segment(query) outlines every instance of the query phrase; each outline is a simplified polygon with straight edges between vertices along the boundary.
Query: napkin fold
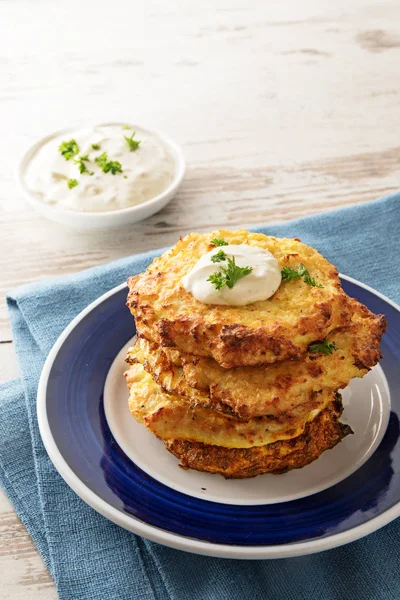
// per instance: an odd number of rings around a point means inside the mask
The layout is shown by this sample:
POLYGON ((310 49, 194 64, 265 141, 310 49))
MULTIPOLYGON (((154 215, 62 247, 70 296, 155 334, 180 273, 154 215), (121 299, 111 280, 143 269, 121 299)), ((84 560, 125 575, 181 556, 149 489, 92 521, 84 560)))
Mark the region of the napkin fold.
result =
MULTIPOLYGON (((40 439, 36 415, 36 392, 43 363, 50 349, 62 331, 79 312, 99 296, 144 269, 161 250, 134 256, 72 275, 21 287, 9 294, 7 299, 16 351, 22 378, 0 385, 0 482, 36 545, 55 581, 60 600, 329 600, 352 598, 363 600, 397 600, 400 596, 400 520, 395 521, 368 537, 343 547, 310 556, 288 559, 257 561, 228 560, 193 555, 159 545, 139 537, 111 523, 88 506, 66 485, 52 465, 40 439)), ((316 248, 342 272, 364 282, 399 302, 400 246, 400 193, 373 202, 282 224, 262 227, 256 230, 270 235, 297 237, 316 248)))

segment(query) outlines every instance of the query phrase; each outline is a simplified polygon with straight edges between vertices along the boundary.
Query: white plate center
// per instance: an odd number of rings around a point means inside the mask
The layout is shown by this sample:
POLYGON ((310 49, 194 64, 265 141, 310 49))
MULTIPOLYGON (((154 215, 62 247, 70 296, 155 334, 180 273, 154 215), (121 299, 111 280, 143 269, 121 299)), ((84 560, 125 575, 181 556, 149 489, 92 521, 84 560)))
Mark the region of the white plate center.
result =
POLYGON ((355 434, 348 436, 334 448, 325 452, 313 463, 301 469, 291 471, 282 475, 264 474, 251 479, 237 480, 225 480, 222 476, 178 468, 179 461, 165 449, 164 444, 133 418, 128 409, 128 392, 123 374, 127 367, 124 359, 131 342, 129 342, 116 357, 107 376, 104 393, 105 413, 111 432, 124 452, 137 466, 157 480, 170 487, 191 496, 222 503, 244 505, 271 504, 308 496, 334 485, 356 471, 376 450, 386 430, 390 413, 390 395, 384 372, 378 364, 362 379, 354 379, 342 393, 344 410, 341 420, 351 426, 355 434))

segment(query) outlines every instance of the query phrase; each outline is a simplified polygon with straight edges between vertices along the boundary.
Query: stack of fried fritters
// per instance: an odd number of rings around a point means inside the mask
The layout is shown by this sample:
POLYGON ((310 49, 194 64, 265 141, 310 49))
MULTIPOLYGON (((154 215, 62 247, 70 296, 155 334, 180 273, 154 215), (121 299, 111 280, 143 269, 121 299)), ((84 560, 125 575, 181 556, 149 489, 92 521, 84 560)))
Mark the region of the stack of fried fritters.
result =
POLYGON ((280 239, 242 230, 232 231, 219 230, 206 234, 191 234, 180 240, 172 249, 153 261, 145 272, 129 279, 128 305, 135 318, 138 338, 126 357, 130 367, 126 374, 130 395, 129 404, 132 415, 164 442, 168 450, 180 459, 181 466, 224 475, 231 478, 245 478, 268 472, 281 473, 310 463, 350 433, 352 429, 339 421, 343 408, 338 390, 344 388, 353 377, 363 377, 380 359, 380 340, 386 324, 383 315, 374 315, 364 306, 344 293, 336 269, 315 250, 296 239, 280 239), (277 259, 282 270, 286 267, 295 270, 303 264, 312 278, 309 284, 302 277, 283 282, 270 299, 239 307, 201 304, 182 286, 182 279, 202 256, 214 248, 213 239, 222 239, 231 244, 248 244, 269 250, 277 259))

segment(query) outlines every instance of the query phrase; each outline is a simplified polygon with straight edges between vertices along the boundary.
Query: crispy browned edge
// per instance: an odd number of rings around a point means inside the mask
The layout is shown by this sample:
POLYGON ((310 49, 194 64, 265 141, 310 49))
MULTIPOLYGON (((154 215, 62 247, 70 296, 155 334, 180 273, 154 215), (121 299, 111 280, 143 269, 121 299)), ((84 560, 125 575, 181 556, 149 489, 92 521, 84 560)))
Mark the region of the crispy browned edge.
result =
MULTIPOLYGON (((129 278, 127 282, 129 290, 126 304, 135 318, 138 335, 166 347, 177 347, 190 354, 213 357, 224 369, 239 366, 266 364, 285 359, 299 359, 307 348, 296 344, 289 338, 296 333, 302 335, 313 333, 313 339, 323 339, 333 328, 329 326, 333 313, 333 302, 322 302, 316 305, 318 312, 315 317, 304 317, 293 332, 277 323, 274 330, 264 327, 253 328, 238 324, 207 324, 202 319, 190 317, 177 318, 173 321, 166 319, 155 320, 154 311, 150 305, 140 305, 139 294, 134 288, 139 275, 129 278)), ((346 293, 339 289, 334 312, 340 312, 340 318, 336 326, 347 325, 350 317, 346 293)), ((336 285, 340 289, 340 281, 336 285)))
MULTIPOLYGON (((355 330, 355 343, 353 356, 355 366, 362 371, 366 370, 368 371, 377 364, 381 357, 380 344, 382 336, 385 331, 387 324, 385 316, 381 314, 377 315, 373 313, 366 307, 353 298, 348 298, 353 311, 356 303, 357 309, 365 318, 371 319, 371 326, 369 334, 369 339, 366 344, 363 338, 359 343, 356 336, 356 324, 341 329, 350 327, 355 330)), ((227 404, 226 392, 222 395, 218 394, 218 389, 209 389, 203 392, 209 396, 209 407, 223 414, 230 415, 239 420, 247 420, 249 416, 246 411, 246 404, 240 405, 233 409, 229 401, 227 404)), ((310 410, 314 409, 318 396, 318 391, 313 390, 309 399, 306 403, 310 410)), ((162 385, 162 381, 144 364, 144 368, 149 372, 165 393, 171 393, 171 390, 162 385)), ((288 377, 282 378, 281 385, 282 395, 287 391, 291 383, 288 377)), ((289 419, 293 416, 291 411, 283 411, 280 415, 280 419, 289 419)), ((314 363, 310 362, 310 368, 309 373, 311 377, 319 375, 317 364, 313 374, 312 364, 314 363)), ((316 360, 319 356, 310 354, 308 358, 310 361, 316 360)), ((188 355, 188 359, 196 360, 195 355, 188 355)), ((333 392, 345 386, 341 385, 331 391, 333 392)), ((127 358, 128 363, 132 362, 127 358)))
MULTIPOLYGON (((226 417, 241 422, 245 422, 252 418, 257 420, 281 423, 285 421, 291 421, 295 424, 299 420, 298 415, 298 406, 295 406, 293 410, 282 411, 276 415, 267 414, 261 415, 249 415, 244 411, 238 413, 228 404, 221 400, 216 399, 211 393, 207 401, 201 404, 204 408, 208 408, 226 417)), ((319 396, 323 389, 310 392, 307 398, 301 405, 305 413, 318 408, 320 404, 319 396)), ((151 375, 153 379, 159 386, 163 393, 173 395, 179 396, 179 392, 171 392, 171 390, 162 384, 160 378, 156 375, 143 364, 143 368, 151 375)), ((125 360, 130 365, 136 364, 137 360, 128 356, 125 360)), ((186 396, 181 397, 186 401, 188 400, 186 396)), ((197 404, 194 400, 193 405, 197 404)))
POLYGON ((266 472, 278 474, 294 469, 301 468, 314 461, 326 450, 333 448, 345 437, 353 432, 350 426, 339 422, 343 409, 338 393, 335 400, 310 423, 306 427, 305 432, 296 438, 284 441, 280 441, 261 447, 238 449, 227 448, 195 442, 188 440, 164 440, 167 449, 181 461, 180 467, 221 474, 226 478, 250 478, 266 472))
POLYGON ((370 339, 369 343, 357 344, 354 355, 355 359, 354 365, 361 370, 365 369, 369 370, 378 363, 382 356, 380 348, 381 339, 387 327, 387 321, 385 315, 372 313, 367 307, 356 300, 352 299, 355 302, 357 302, 357 310, 363 313, 363 316, 372 320, 370 331, 370 339))

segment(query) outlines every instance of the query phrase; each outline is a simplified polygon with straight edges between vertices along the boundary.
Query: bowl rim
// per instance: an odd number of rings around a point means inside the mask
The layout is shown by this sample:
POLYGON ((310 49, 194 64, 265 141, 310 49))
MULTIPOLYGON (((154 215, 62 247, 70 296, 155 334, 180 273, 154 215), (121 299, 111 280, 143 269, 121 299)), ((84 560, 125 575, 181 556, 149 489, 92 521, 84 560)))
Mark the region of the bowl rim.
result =
POLYGON ((36 152, 49 141, 63 134, 82 128, 92 127, 122 126, 128 122, 111 121, 94 124, 78 124, 54 131, 36 140, 24 151, 17 162, 15 177, 19 189, 30 204, 42 211, 46 210, 69 219, 75 217, 89 221, 93 219, 106 221, 113 215, 123 215, 139 213, 144 208, 155 206, 166 198, 169 193, 177 191, 182 182, 186 169, 186 162, 181 147, 162 131, 145 127, 138 124, 131 124, 132 129, 137 128, 159 139, 166 147, 170 152, 175 164, 175 174, 173 180, 167 188, 156 196, 137 205, 119 209, 99 212, 93 211, 79 211, 69 210, 43 202, 26 186, 24 175, 26 169, 36 152))

